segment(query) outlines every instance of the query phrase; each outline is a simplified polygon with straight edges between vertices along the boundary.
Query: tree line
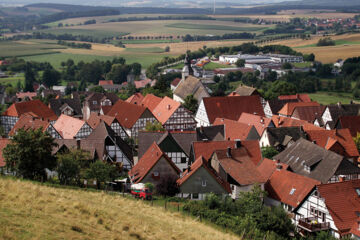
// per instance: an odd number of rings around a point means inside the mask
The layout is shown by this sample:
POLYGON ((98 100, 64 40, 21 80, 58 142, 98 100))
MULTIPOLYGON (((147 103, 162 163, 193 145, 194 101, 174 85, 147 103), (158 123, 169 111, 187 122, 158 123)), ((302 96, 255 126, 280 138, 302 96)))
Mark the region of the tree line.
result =
POLYGON ((76 48, 91 49, 92 47, 92 45, 88 43, 83 43, 69 42, 61 40, 60 39, 57 43, 57 44, 67 46, 72 48, 76 48))

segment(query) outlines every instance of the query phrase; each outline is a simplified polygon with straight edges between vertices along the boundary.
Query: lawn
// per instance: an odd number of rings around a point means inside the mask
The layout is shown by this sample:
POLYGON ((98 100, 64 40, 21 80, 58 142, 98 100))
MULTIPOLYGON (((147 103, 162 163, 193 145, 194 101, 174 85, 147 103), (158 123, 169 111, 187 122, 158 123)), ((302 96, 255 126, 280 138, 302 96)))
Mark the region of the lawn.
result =
POLYGON ((24 82, 24 74, 17 74, 16 76, 12 76, 7 78, 0 78, 0 84, 3 85, 11 84, 12 86, 16 87, 19 80, 20 80, 20 81, 23 86, 24 82))
MULTIPOLYGON (((61 68, 61 62, 65 61, 69 59, 73 59, 75 63, 82 61, 86 62, 90 62, 96 60, 104 61, 108 60, 112 60, 115 56, 104 56, 92 55, 82 54, 60 53, 55 54, 51 54, 35 56, 27 57, 23 57, 26 61, 49 62, 56 68, 61 68)), ((147 53, 142 54, 136 53, 131 54, 131 52, 117 55, 125 58, 127 63, 131 64, 137 62, 141 64, 143 68, 146 68, 153 63, 161 60, 165 55, 147 53)))
POLYGON ((212 62, 209 63, 204 66, 205 71, 206 70, 213 70, 219 68, 233 68, 233 66, 229 65, 222 64, 213 62, 212 62))
POLYGON ((141 39, 143 40, 122 40, 120 41, 124 44, 145 44, 162 43, 177 43, 182 41, 179 39, 174 39, 170 40, 164 39, 166 40, 158 39, 153 39, 145 40, 141 39))
POLYGON ((172 66, 171 66, 168 68, 175 69, 183 69, 184 65, 184 63, 179 63, 179 64, 172 66))
POLYGON ((316 101, 323 105, 334 104, 340 102, 344 104, 348 104, 353 98, 351 93, 347 93, 327 92, 316 92, 318 93, 313 93, 309 94, 310 98, 314 101, 316 101))
POLYGON ((1 200, 0 211, 0 239, 119 239, 156 239, 160 240, 175 239, 241 239, 239 237, 220 231, 183 214, 167 211, 162 207, 151 206, 146 202, 133 200, 115 193, 109 194, 104 192, 79 189, 56 188, 26 181, 0 178, 0 196, 1 200))
MULTIPOLYGON (((359 45, 360 43, 360 41, 350 41, 343 39, 338 39, 340 40, 335 40, 335 46, 344 45, 359 45)), ((316 43, 312 44, 311 44, 295 47, 293 48, 305 48, 314 47, 318 47, 316 43)), ((325 46, 318 46, 321 47, 327 47, 325 46)))
POLYGON ((305 68, 312 67, 312 62, 302 62, 300 63, 292 63, 293 66, 297 68, 305 68))

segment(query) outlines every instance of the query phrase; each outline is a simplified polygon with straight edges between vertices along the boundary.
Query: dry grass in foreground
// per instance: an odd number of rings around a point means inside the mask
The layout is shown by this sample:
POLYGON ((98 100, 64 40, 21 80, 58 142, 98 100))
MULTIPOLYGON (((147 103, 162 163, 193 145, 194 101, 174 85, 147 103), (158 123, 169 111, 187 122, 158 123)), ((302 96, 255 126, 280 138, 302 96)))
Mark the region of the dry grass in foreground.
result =
POLYGON ((154 239, 158 240, 165 239, 207 239, 240 239, 232 235, 224 233, 177 213, 166 212, 160 208, 150 206, 140 201, 135 201, 99 192, 89 192, 78 190, 61 189, 43 186, 25 181, 18 181, 0 178, 0 239, 154 239))

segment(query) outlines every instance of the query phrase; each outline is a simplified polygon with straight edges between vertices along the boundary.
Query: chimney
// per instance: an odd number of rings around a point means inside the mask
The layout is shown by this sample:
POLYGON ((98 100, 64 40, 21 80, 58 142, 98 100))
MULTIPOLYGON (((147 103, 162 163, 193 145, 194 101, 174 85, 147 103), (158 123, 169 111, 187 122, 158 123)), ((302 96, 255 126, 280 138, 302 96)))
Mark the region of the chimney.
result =
POLYGON ((282 164, 281 166, 280 160, 276 160, 276 170, 279 171, 282 169, 282 164))
POLYGON ((313 144, 317 144, 316 143, 315 139, 314 141, 312 141, 313 144))
POLYGON ((339 102, 337 103, 338 107, 341 107, 341 102, 339 102))
POLYGON ((242 144, 240 139, 235 139, 235 148, 237 149, 241 148, 242 144))
POLYGON ((79 139, 77 139, 76 142, 77 149, 80 150, 81 142, 81 140, 79 139))
POLYGON ((227 149, 227 157, 231 158, 229 157, 233 156, 231 154, 231 149, 229 146, 227 149))
POLYGON ((97 115, 100 116, 100 112, 98 112, 97 115))
POLYGON ((350 100, 350 104, 354 104, 354 101, 352 100, 350 100))
POLYGON ((171 105, 169 105, 171 104, 167 105, 167 109, 170 110, 171 109, 171 105))

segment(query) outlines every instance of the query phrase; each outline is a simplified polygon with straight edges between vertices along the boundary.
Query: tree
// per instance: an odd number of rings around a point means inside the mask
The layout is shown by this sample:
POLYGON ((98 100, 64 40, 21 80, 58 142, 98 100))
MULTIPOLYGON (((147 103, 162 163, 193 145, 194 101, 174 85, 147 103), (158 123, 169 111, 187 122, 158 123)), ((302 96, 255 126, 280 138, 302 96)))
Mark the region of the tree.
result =
POLYGON ((191 94, 187 96, 184 101, 183 106, 187 109, 193 113, 195 113, 197 111, 198 107, 198 101, 194 98, 192 94, 191 94))
POLYGON ((287 70, 292 69, 292 65, 289 63, 287 62, 283 64, 282 67, 282 68, 287 70))
POLYGON ((170 47, 168 46, 165 47, 165 52, 170 52, 170 47))
POLYGON ((304 61, 313 62, 315 61, 315 56, 312 52, 311 54, 305 54, 303 57, 303 59, 304 61))
POLYGON ((243 59, 238 59, 235 64, 237 67, 244 67, 245 65, 245 60, 243 59))
POLYGON ((99 160, 89 165, 91 166, 87 169, 86 174, 86 178, 88 179, 92 179, 96 180, 97 188, 100 189, 101 187, 101 182, 109 181, 116 177, 117 173, 117 171, 115 167, 99 160))
POLYGON ((119 84, 120 84, 127 81, 127 77, 131 70, 131 67, 127 65, 115 64, 114 64, 111 69, 111 71, 107 74, 106 78, 109 80, 113 80, 114 83, 119 84))
POLYGON ((104 88, 101 86, 95 86, 91 88, 90 91, 94 92, 103 93, 105 92, 104 88))
POLYGON ((43 73, 42 78, 42 82, 45 86, 50 87, 57 85, 60 80, 61 76, 60 72, 57 71, 57 70, 49 68, 46 68, 44 72, 43 73))
POLYGON ((56 169, 60 183, 65 185, 70 184, 75 181, 76 182, 78 181, 80 173, 80 164, 77 158, 74 157, 72 152, 69 153, 57 154, 57 167, 56 169))
POLYGON ((268 99, 272 99, 276 98, 280 95, 289 95, 296 94, 296 87, 294 84, 279 80, 278 80, 273 83, 272 84, 270 88, 265 92, 265 97, 268 99))
POLYGON ((271 146, 266 146, 268 147, 263 147, 261 148, 262 156, 265 158, 271 159, 276 155, 279 153, 275 148, 271 146))
POLYGON ((156 122, 152 123, 151 122, 147 122, 145 127, 145 131, 151 132, 158 131, 165 131, 165 130, 161 123, 160 122, 156 122))
POLYGON ((6 162, 6 166, 12 171, 13 171, 18 175, 28 179, 37 180, 46 180, 46 175, 45 168, 52 170, 56 165, 56 159, 51 155, 53 147, 57 146, 52 137, 47 132, 43 132, 41 128, 36 130, 30 129, 26 130, 20 129, 12 139, 10 143, 4 148, 3 153, 6 162))
POLYGON ((25 84, 24 91, 34 92, 33 84, 35 81, 35 74, 30 63, 28 63, 26 64, 25 75, 25 84))
POLYGON ((133 63, 132 65, 131 63, 131 68, 132 72, 135 76, 139 76, 141 73, 141 68, 142 68, 141 64, 137 63, 133 63))
POLYGON ((358 150, 360 151, 360 133, 358 132, 356 136, 356 137, 353 138, 353 139, 358 150))

